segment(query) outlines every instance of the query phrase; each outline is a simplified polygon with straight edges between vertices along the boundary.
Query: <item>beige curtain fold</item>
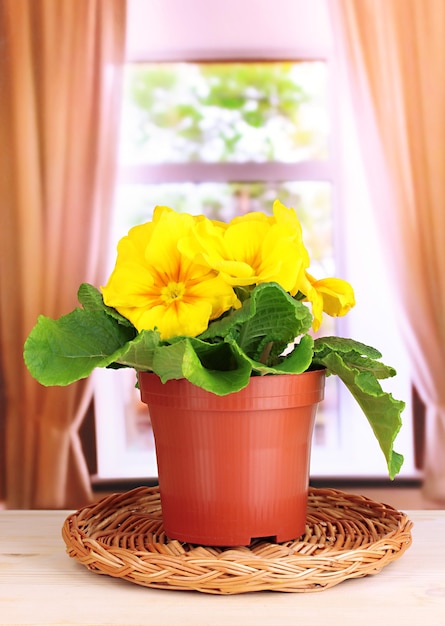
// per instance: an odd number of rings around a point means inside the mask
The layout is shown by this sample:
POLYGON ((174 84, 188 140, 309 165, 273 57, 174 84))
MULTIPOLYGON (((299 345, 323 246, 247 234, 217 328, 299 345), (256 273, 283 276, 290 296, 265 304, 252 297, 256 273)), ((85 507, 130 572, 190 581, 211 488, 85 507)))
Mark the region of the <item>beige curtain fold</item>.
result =
POLYGON ((23 342, 40 314, 57 317, 77 306, 76 291, 82 281, 100 284, 104 279, 108 227, 114 182, 122 68, 124 57, 126 6, 125 0, 0 0, 0 207, 0 348, 3 385, 2 416, 5 438, 3 466, 7 505, 11 508, 74 508, 91 500, 90 480, 78 433, 93 392, 88 380, 63 388, 44 388, 32 379, 23 364, 23 342))
POLYGON ((385 248, 388 268, 400 306, 400 319, 411 363, 413 381, 427 407, 427 431, 424 476, 424 489, 428 497, 445 501, 445 386, 442 381, 445 368, 445 53, 445 2, 438 0, 330 0, 329 5, 339 57, 353 100, 366 171, 380 234, 385 248))

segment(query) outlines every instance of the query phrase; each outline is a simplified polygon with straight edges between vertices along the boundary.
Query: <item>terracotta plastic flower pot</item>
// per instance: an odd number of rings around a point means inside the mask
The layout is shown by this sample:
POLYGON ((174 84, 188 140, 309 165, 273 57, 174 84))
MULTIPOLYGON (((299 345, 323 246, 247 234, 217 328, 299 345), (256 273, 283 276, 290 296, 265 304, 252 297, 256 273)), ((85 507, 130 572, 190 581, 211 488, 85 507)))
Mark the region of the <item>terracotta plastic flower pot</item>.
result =
POLYGON ((249 545, 254 538, 265 537, 281 542, 296 538, 304 532, 306 519, 311 441, 317 405, 323 398, 325 377, 324 369, 297 375, 281 375, 253 377, 245 390, 225 396, 217 396, 191 384, 185 379, 169 381, 163 385, 158 377, 150 373, 138 373, 142 401, 148 405, 155 439, 164 530, 169 538, 204 545, 226 546, 249 545))

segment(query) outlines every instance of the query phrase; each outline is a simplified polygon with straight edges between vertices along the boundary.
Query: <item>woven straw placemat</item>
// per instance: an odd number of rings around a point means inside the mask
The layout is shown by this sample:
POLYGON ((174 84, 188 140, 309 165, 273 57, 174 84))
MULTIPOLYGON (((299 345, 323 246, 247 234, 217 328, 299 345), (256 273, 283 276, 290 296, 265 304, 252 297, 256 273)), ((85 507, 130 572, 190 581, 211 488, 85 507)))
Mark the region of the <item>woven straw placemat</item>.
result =
POLYGON ((296 540, 278 544, 256 539, 249 547, 229 548, 202 547, 167 539, 163 531, 161 506, 158 487, 141 487, 122 494, 111 495, 70 515, 65 521, 62 533, 69 555, 94 572, 124 579, 140 585, 159 589, 192 590, 216 594, 233 594, 265 590, 288 592, 320 591, 338 584, 345 580, 378 573, 381 569, 402 555, 412 542, 411 531, 412 523, 405 514, 389 506, 364 497, 332 489, 310 489, 306 533, 296 540))

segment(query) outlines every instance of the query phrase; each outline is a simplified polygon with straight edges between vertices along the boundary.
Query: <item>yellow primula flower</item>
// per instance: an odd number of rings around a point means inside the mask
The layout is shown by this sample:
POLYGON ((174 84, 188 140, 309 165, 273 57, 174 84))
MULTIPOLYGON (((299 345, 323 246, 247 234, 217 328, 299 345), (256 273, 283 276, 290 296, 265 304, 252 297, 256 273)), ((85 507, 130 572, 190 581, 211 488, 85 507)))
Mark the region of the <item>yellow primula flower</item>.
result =
POLYGON ((300 290, 306 295, 305 299, 311 302, 313 318, 313 331, 318 331, 322 321, 322 313, 324 312, 333 317, 345 316, 355 304, 355 298, 353 288, 347 281, 337 278, 328 278, 317 280, 306 271, 304 281, 300 286, 300 290))
POLYGON ((269 282, 276 282, 293 295, 298 291, 298 285, 304 275, 304 271, 309 265, 309 256, 302 240, 301 226, 293 209, 289 209, 277 201, 274 205, 274 215, 269 217, 261 213, 251 213, 235 218, 227 225, 222 225, 216 222, 202 221, 196 225, 190 235, 181 241, 179 245, 181 251, 187 256, 198 260, 216 271, 229 284, 235 286, 246 286, 269 282))
POLYGON ((178 240, 189 235, 193 228, 206 219, 202 216, 195 217, 187 214, 179 214, 167 207, 156 207, 152 222, 135 227, 119 242, 116 265, 107 283, 102 289, 105 304, 116 309, 125 317, 131 321, 138 331, 158 329, 163 340, 176 336, 196 336, 206 330, 210 320, 217 318, 237 303, 237 298, 232 288, 212 269, 183 255, 178 249, 178 240))

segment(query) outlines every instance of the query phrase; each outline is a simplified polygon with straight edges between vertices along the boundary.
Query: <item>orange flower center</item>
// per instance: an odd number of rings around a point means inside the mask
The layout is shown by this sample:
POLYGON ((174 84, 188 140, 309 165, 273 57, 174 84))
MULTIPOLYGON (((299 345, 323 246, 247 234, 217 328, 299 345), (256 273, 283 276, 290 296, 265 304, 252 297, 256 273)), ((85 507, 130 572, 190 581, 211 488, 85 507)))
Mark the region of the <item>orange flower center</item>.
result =
POLYGON ((161 291, 161 296, 164 301, 169 304, 176 300, 180 300, 183 298, 185 291, 185 286, 183 282, 178 283, 176 282, 170 281, 167 286, 163 287, 161 291))

